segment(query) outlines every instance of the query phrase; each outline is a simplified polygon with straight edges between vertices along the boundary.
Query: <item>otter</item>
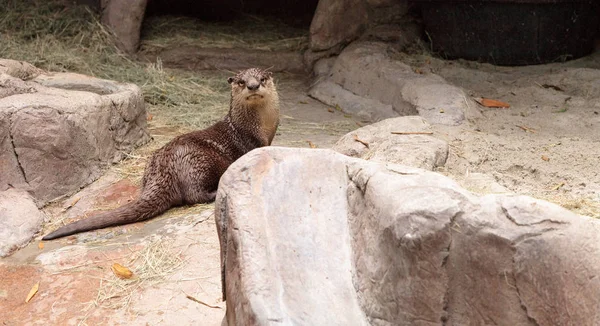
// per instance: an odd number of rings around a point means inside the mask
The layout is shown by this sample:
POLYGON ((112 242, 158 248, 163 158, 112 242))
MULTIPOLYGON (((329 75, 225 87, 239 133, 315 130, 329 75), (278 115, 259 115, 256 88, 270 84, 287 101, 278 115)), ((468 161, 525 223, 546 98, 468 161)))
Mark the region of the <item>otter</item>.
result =
POLYGON ((154 153, 147 164, 142 181, 141 193, 138 198, 118 208, 66 225, 43 237, 42 240, 50 240, 82 232, 143 221, 154 217, 173 207, 177 206, 211 202, 215 200, 218 184, 221 176, 232 163, 251 150, 271 144, 279 124, 279 99, 271 72, 252 67, 226 79, 231 86, 231 98, 229 112, 222 120, 207 128, 178 136, 154 153))

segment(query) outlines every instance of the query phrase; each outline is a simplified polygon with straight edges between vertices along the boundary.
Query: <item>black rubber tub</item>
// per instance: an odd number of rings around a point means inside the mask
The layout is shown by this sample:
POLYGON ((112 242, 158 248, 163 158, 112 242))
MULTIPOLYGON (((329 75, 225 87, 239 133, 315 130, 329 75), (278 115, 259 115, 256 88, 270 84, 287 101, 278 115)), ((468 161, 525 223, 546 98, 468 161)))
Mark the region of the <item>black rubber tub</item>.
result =
POLYGON ((433 50, 444 58, 453 59, 460 58, 492 63, 498 65, 527 65, 569 60, 587 55, 594 49, 594 39, 598 33, 600 16, 597 0, 414 0, 410 0, 420 6, 427 34, 433 50))

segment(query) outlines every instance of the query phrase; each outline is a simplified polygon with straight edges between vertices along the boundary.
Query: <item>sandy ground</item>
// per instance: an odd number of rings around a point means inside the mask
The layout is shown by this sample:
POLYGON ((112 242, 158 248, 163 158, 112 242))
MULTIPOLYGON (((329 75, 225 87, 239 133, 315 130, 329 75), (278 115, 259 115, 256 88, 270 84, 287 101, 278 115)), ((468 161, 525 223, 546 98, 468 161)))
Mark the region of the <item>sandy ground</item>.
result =
POLYGON ((405 59, 415 67, 441 75, 449 82, 462 88, 474 98, 486 97, 511 104, 509 109, 478 107, 472 109, 481 113, 463 126, 452 128, 437 126, 440 137, 448 141, 451 147, 450 156, 445 168, 440 171, 459 180, 474 172, 488 174, 510 191, 556 202, 581 214, 600 217, 600 51, 592 55, 575 61, 535 66, 517 67, 502 67, 463 61, 445 61, 425 56, 416 56, 405 59))
MULTIPOLYGON (((225 305, 221 300, 219 248, 212 205, 198 205, 173 210, 149 222, 87 233, 41 244, 39 239, 0 263, 0 319, 4 325, 160 325, 183 324, 220 325, 225 305), (134 280, 118 280, 110 270, 113 263, 124 265, 134 272, 134 280), (28 304, 25 299, 32 286, 39 282, 39 291, 28 304)), ((457 61, 449 62, 419 55, 405 56, 402 60, 427 73, 438 73, 452 83, 465 89, 470 96, 491 98, 510 103, 509 109, 475 107, 471 120, 458 127, 435 126, 435 135, 450 143, 450 155, 446 166, 439 171, 463 182, 474 173, 486 174, 509 191, 551 200, 583 214, 598 217, 600 202, 600 52, 590 57, 563 64, 511 68, 457 61)), ((341 135, 363 124, 306 96, 310 81, 304 76, 280 74, 278 78, 282 102, 282 123, 273 145, 329 148, 341 135)), ((113 207, 131 199, 138 190, 138 179, 122 175, 124 162, 116 166, 97 182, 74 195, 45 209, 50 222, 45 229, 53 228, 63 220, 89 214, 102 208, 113 207)), ((149 123, 155 142, 144 146, 150 151, 183 131, 179 129, 157 126, 157 118, 149 123)))

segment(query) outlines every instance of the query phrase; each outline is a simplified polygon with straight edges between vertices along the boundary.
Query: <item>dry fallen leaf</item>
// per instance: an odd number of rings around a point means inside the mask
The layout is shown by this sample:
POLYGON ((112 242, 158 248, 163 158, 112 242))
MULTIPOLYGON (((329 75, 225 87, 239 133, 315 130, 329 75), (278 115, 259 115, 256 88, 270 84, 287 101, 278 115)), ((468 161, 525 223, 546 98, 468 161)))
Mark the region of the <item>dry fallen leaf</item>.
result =
POLYGON ((311 149, 312 148, 317 148, 317 147, 313 142, 309 141, 307 141, 311 149))
POLYGON ((541 159, 545 161, 549 161, 549 158, 545 155, 543 155, 542 154, 541 159))
POLYGON ((333 113, 335 110, 332 108, 328 108, 328 112, 333 113))
POLYGON ((38 248, 41 250, 45 249, 44 248, 44 244, 41 240, 38 244, 38 248))
POLYGON ((492 99, 482 98, 483 99, 476 101, 480 104, 486 107, 493 108, 510 108, 510 104, 496 100, 492 99))
POLYGON ((151 121, 153 119, 153 115, 149 113, 147 115, 147 121, 151 121))
POLYGON ((31 289, 29 293, 26 298, 25 302, 28 303, 32 298, 38 291, 39 287, 39 282, 37 282, 31 289))
POLYGON ((133 275, 132 271, 125 267, 117 263, 114 263, 111 268, 114 274, 118 277, 124 279, 128 279, 132 277, 133 275))

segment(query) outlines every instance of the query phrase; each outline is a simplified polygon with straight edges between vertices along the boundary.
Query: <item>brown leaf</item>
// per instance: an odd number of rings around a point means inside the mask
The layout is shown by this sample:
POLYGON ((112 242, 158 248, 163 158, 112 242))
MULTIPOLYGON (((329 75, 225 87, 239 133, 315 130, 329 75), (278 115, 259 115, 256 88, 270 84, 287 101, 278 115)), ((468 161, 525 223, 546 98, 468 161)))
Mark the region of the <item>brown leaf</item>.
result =
POLYGON ((328 108, 328 112, 332 113, 336 111, 332 108, 328 108))
POLYGON ((496 100, 492 99, 482 98, 481 100, 477 101, 480 104, 486 107, 493 108, 510 108, 510 104, 496 100))
POLYGON ((147 121, 151 121, 153 119, 153 115, 149 113, 147 115, 147 121))
POLYGON ((111 268, 114 274, 118 277, 124 279, 128 279, 132 277, 133 275, 132 271, 126 267, 123 266, 117 263, 114 263, 111 268))
POLYGON ((542 155, 541 158, 541 159, 545 161, 549 161, 550 160, 546 155, 542 155))
POLYGON ((44 248, 44 244, 41 240, 38 244, 38 248, 41 250, 45 249, 44 248))
POLYGON ((307 141, 311 149, 312 148, 317 148, 317 146, 311 141, 307 141))
POLYGON ((31 289, 29 293, 26 298, 25 302, 28 303, 38 291, 39 287, 39 282, 37 282, 31 289))

